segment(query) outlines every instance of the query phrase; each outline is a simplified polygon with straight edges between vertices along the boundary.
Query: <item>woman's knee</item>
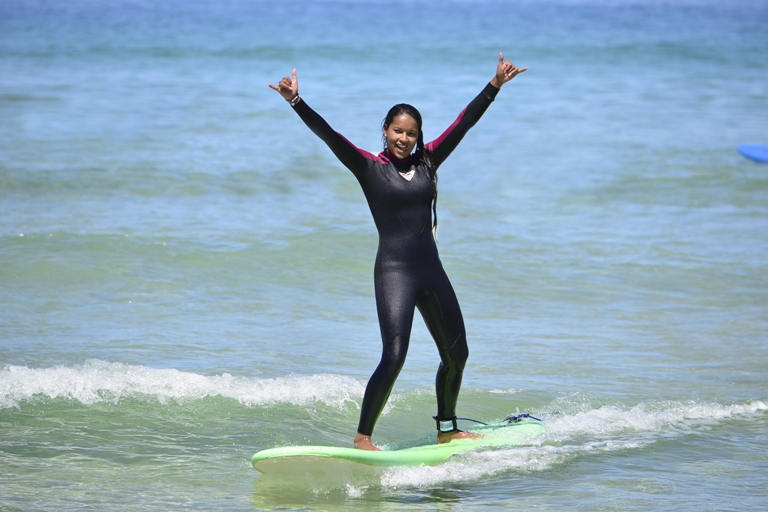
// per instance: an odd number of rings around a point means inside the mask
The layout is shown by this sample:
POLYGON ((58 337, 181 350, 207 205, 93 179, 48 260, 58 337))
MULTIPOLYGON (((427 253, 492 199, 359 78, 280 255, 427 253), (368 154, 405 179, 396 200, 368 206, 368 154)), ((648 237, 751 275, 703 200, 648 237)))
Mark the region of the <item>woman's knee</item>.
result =
POLYGON ((452 346, 443 353, 443 365, 448 368, 454 368, 459 371, 463 371, 469 356, 468 344, 467 346, 465 335, 461 334, 455 341, 452 346))
POLYGON ((404 365, 407 353, 409 340, 407 336, 398 335, 393 338, 389 346, 385 346, 382 352, 382 366, 385 368, 387 377, 394 381, 398 376, 404 365))

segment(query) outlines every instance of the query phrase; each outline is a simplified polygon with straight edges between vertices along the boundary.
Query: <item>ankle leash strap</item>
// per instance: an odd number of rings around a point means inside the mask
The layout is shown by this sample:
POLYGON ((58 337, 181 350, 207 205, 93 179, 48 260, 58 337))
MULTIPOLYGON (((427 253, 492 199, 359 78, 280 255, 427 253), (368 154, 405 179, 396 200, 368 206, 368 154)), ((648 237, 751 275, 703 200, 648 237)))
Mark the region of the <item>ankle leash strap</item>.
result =
POLYGON ((457 423, 457 417, 455 416, 446 420, 440 420, 437 416, 433 416, 436 422, 437 430, 440 432, 449 432, 453 431, 458 430, 457 423))

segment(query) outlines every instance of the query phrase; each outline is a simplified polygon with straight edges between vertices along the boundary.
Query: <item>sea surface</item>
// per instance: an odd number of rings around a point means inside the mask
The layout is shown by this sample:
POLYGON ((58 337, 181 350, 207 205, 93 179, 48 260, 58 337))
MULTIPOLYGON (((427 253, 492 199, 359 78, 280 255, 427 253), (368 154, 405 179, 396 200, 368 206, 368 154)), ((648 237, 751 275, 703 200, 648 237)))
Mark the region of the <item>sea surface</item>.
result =
MULTIPOLYGON (((0 5, 0 510, 392 510, 763 510, 768 500, 768 166, 743 158, 736 149, 740 143, 768 143, 768 2, 762 0, 274 1, 248 0, 1 0, 0 5), (254 451, 284 445, 351 445, 366 382, 378 362, 381 346, 372 287, 377 234, 358 183, 268 85, 297 69, 302 97, 339 131, 361 148, 381 150, 380 122, 393 103, 410 102, 422 111, 426 140, 435 139, 493 76, 499 53, 530 70, 505 85, 494 103, 440 170, 438 248, 463 308, 470 347, 458 415, 488 421, 519 411, 542 418, 548 433, 525 446, 470 452, 433 467, 396 468, 360 478, 307 481, 262 475, 249 464, 254 451)), ((382 447, 434 438, 436 348, 417 315, 408 359, 373 437, 382 447)))

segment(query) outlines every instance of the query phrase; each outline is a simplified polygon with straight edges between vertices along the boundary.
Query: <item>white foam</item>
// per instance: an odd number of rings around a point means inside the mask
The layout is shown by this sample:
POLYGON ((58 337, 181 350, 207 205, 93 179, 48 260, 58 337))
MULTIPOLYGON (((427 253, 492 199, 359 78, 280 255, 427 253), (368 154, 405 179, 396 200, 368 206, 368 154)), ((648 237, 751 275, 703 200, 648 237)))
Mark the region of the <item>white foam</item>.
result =
POLYGON ((550 434, 550 440, 561 440, 570 439, 580 435, 598 436, 603 435, 619 435, 623 433, 662 432, 684 432, 736 416, 754 414, 768 409, 765 403, 759 400, 744 403, 725 405, 715 403, 679 402, 672 401, 658 402, 645 402, 626 410, 617 406, 605 406, 589 411, 552 417, 546 421, 550 434))
POLYGON ((545 417, 547 434, 534 440, 532 446, 514 447, 465 453, 438 465, 404 468, 391 468, 382 476, 381 485, 388 488, 407 487, 425 487, 470 481, 510 471, 526 473, 545 470, 576 455, 597 452, 602 453, 643 447, 660 440, 680 437, 689 432, 706 430, 711 426, 736 417, 748 419, 752 416, 761 416, 768 408, 764 401, 756 400, 744 403, 725 405, 713 403, 678 402, 648 402, 626 409, 615 406, 607 406, 571 415, 545 417))
POLYGON ((340 407, 351 402, 356 404, 364 392, 364 383, 348 377, 328 374, 267 379, 257 379, 232 376, 226 373, 215 376, 207 376, 171 369, 159 369, 94 360, 89 360, 83 365, 67 367, 61 366, 39 369, 17 366, 6 366, 0 373, 0 408, 17 407, 24 401, 33 400, 38 397, 65 398, 88 404, 103 402, 115 402, 125 397, 150 396, 160 401, 197 399, 217 396, 235 399, 245 405, 265 405, 285 403, 302 405, 319 402, 332 407, 340 407))
POLYGON ((497 389, 489 391, 490 393, 495 394, 513 395, 521 392, 522 391, 514 388, 510 388, 505 390, 501 389, 497 389))
POLYGON ((363 489, 361 488, 355 487, 347 483, 346 488, 346 494, 350 497, 355 498, 359 498, 363 496, 363 489))
POLYGON ((460 456, 456 456, 446 462, 433 466, 405 467, 390 468, 383 475, 381 481, 382 486, 390 488, 405 487, 426 487, 477 480, 483 477, 512 470, 523 472, 538 471, 548 468, 558 460, 564 458, 565 454, 553 446, 531 446, 489 451, 468 452, 460 456))

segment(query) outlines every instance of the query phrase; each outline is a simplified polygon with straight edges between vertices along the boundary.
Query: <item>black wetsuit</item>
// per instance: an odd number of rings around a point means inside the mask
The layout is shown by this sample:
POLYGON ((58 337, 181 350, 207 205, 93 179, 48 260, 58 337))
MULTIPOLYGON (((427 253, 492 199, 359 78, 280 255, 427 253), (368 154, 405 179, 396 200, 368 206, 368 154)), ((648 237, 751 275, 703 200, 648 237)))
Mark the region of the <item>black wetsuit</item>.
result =
MULTIPOLYGON (((381 361, 368 383, 363 401, 358 432, 370 436, 406 358, 415 307, 419 309, 438 348, 441 360, 436 377, 437 413, 439 419, 447 420, 454 417, 463 371, 468 355, 464 322, 455 293, 443 269, 432 232, 431 204, 435 187, 425 167, 412 156, 404 160, 398 160, 385 149, 379 156, 359 149, 334 130, 303 99, 293 108, 312 131, 327 144, 340 161, 355 175, 363 190, 379 234, 379 243, 375 266, 375 295, 383 345, 381 361), (415 168, 415 173, 409 182, 399 174, 415 168)), ((425 146, 431 151, 435 169, 449 156, 467 132, 479 119, 494 99, 499 90, 489 83, 479 95, 472 100, 455 121, 440 137, 425 146)))

